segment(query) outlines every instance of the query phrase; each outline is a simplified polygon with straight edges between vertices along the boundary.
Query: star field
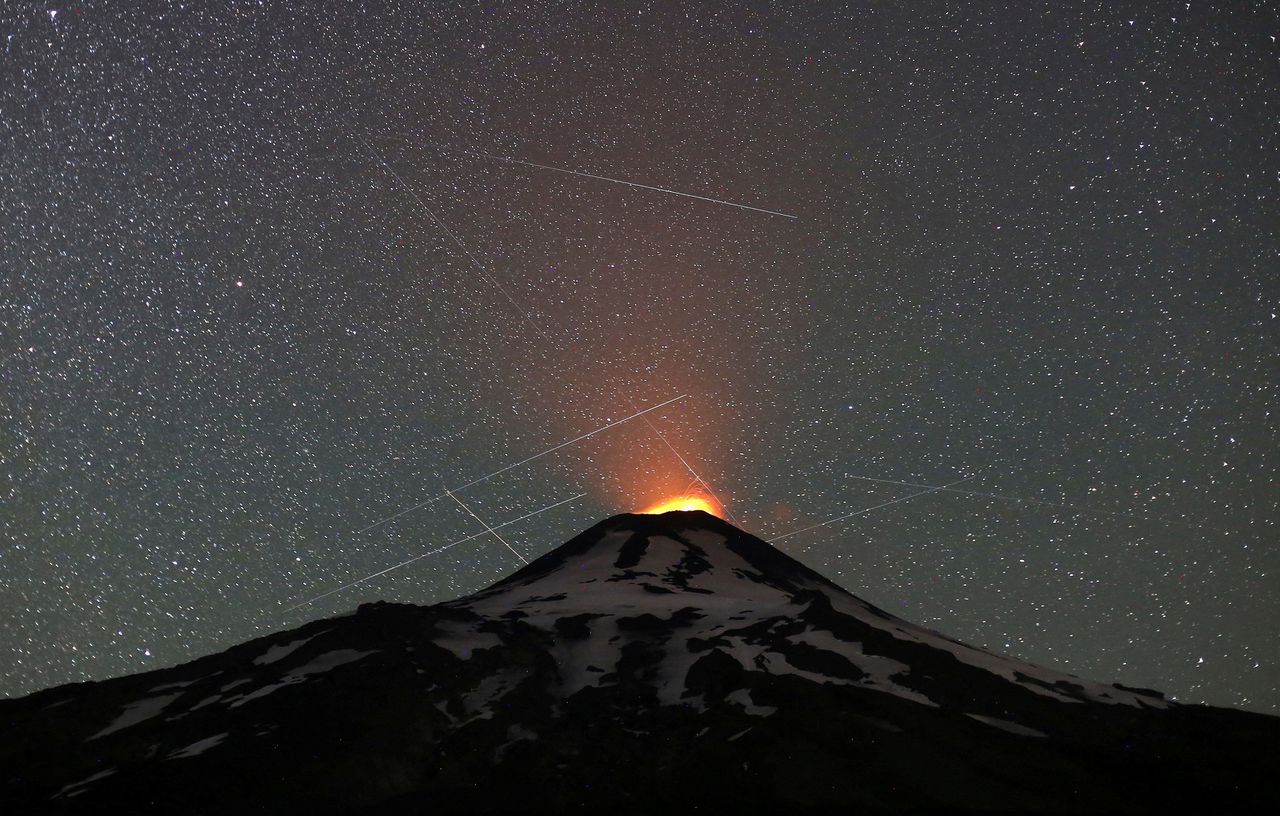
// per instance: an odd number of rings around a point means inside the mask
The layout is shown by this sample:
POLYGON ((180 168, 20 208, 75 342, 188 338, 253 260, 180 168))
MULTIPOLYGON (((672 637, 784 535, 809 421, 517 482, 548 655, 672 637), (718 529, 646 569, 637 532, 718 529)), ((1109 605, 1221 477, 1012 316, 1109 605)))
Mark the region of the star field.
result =
POLYGON ((1280 404, 1280 46, 1276 10, 1247 3, 978 3, 721 4, 145 3, 8 7, 0 16, 0 502, 0 694, 168 666, 374 599, 430 604, 479 589, 520 567, 519 558, 488 533, 291 612, 287 607, 481 531, 477 519, 452 500, 418 503, 668 399, 687 397, 457 492, 478 518, 494 527, 584 492, 585 496, 498 530, 521 556, 533 559, 601 518, 683 491, 699 473, 745 529, 767 539, 923 490, 900 483, 954 486, 782 539, 777 545, 873 604, 967 642, 1088 677, 1165 690, 1176 699, 1280 712, 1280 478, 1275 415, 1280 404), (793 219, 493 159, 496 155, 792 214, 793 219))

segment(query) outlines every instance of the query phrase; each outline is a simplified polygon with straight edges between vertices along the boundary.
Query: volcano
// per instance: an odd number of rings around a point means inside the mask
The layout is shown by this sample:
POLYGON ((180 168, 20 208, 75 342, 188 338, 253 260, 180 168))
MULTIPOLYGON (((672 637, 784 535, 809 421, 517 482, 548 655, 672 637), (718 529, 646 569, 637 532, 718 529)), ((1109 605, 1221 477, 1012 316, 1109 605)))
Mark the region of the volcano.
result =
POLYGON ((0 704, 0 805, 5 813, 364 814, 561 813, 605 809, 615 813, 1005 812, 1082 813, 1280 808, 1280 717, 1168 701, 1153 691, 1091 681, 984 651, 897 618, 858 598, 766 543, 705 512, 610 517, 482 592, 430 607, 381 603, 246 643, 178 667, 104 681, 54 688, 0 704))

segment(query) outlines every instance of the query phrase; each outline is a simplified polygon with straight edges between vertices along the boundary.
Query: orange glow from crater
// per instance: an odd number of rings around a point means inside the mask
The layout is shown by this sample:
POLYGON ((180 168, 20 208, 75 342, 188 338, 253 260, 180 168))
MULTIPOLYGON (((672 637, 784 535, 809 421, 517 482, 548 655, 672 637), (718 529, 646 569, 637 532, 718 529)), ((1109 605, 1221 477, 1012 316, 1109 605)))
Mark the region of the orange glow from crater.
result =
POLYGON ((700 510, 718 517, 723 517, 723 509, 718 502, 709 496, 699 495, 685 495, 663 500, 638 512, 645 514, 659 514, 671 511, 681 511, 700 510))

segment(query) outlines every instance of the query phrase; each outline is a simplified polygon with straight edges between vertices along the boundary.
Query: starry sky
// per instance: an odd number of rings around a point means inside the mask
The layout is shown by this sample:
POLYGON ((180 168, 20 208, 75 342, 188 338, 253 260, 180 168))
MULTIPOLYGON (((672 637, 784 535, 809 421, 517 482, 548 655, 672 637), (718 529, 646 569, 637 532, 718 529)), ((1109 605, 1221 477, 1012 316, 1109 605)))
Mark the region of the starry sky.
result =
POLYGON ((1280 712, 1280 446, 1280 238, 1280 18, 1269 4, 1184 2, 518 3, 139 3, 6 4, 0 24, 0 695, 168 666, 374 599, 430 604, 482 588, 600 519, 685 491, 698 473, 742 525, 874 604, 973 644, 1096 679, 1163 689, 1177 699, 1280 712), (505 157, 761 208, 777 215, 500 160, 505 157), (684 398, 466 487, 469 482, 682 394, 684 398), (288 607, 435 549, 407 566, 294 610, 288 607))

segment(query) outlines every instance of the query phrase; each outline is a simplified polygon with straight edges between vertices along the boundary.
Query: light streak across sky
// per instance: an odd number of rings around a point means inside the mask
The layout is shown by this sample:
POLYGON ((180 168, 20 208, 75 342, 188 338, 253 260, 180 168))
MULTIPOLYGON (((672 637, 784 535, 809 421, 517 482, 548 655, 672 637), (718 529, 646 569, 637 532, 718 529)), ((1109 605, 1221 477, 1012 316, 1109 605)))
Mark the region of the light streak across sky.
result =
POLYGON ((412 506, 375 521, 357 531, 357 534, 376 528, 415 510, 448 497, 450 491, 456 493, 555 452, 575 443, 585 440, 602 432, 686 398, 687 394, 683 394, 614 421, 562 443, 486 474, 445 492, 422 501, 412 506))
MULTIPOLYGON (((375 159, 382 168, 419 204, 432 220, 459 248, 481 273, 485 280, 495 287, 541 339, 550 346, 557 347, 557 343, 529 314, 497 280, 475 254, 445 223, 410 185, 407 181, 390 166, 383 157, 364 137, 353 133, 352 137, 358 141, 375 159)), ((733 515, 714 493, 710 486, 651 421, 646 416, 645 423, 680 462, 721 506, 731 521, 737 522, 733 515)), ((451 151, 484 158, 515 162, 541 168, 582 175, 590 175, 568 170, 523 162, 518 160, 465 151, 451 151)), ((705 200, 791 218, 796 217, 770 211, 712 199, 705 200)), ((424 506, 443 497, 434 497, 417 506, 424 506)), ((650 188, 681 195, 689 195, 659 188, 650 188)), ((397 141, 412 142, 402 137, 389 137, 397 141)), ((620 180, 618 183, 641 187, 645 187, 620 180)), ((619 181, 597 176, 590 176, 608 181, 619 181)), ((619 397, 626 399, 626 395, 619 392, 619 397)), ((456 489, 460 490, 471 485, 469 484, 456 489)), ((436 145, 445 150, 451 149, 436 145)), ((696 198, 704 198, 699 196, 690 196, 696 198)))
MULTIPOLYGON (((566 174, 694 199, 706 202, 789 219, 796 220, 799 216, 768 209, 662 187, 640 183, 562 167, 537 163, 515 158, 475 151, 462 150, 431 142, 427 142, 437 149, 489 160, 566 174)), ((370 137, 412 144, 416 144, 427 141, 396 135, 370 137)))
POLYGON ((797 220, 798 216, 762 208, 694 194, 657 186, 650 185, 564 168, 521 160, 514 158, 476 152, 464 151, 467 155, 498 161, 604 181, 663 193, 685 197, 789 219, 797 220))
POLYGON ((283 615, 373 579, 387 574, 422 559, 445 551, 454 547, 492 533, 498 529, 512 525, 524 520, 564 505, 583 497, 586 493, 580 493, 569 498, 490 528, 486 524, 486 530, 472 534, 443 546, 418 555, 374 573, 365 576, 284 609, 283 615))
POLYGON ((1078 513, 1111 516, 1143 521, 1150 521, 1193 528, 1229 533, 1229 530, 1170 518, 1088 508, 1072 504, 965 489, 954 488, 949 485, 937 486, 849 474, 844 477, 863 481, 901 486, 929 488, 935 490, 976 496, 1017 503, 1033 504, 1053 508, 1065 509, 1078 513))
POLYGON ((476 514, 472 509, 463 502, 452 491, 446 491, 447 495, 474 519, 482 525, 486 531, 490 533, 519 559, 523 563, 527 564, 528 560, 522 555, 493 528, 476 514))
POLYGON ((944 490, 953 485, 969 481, 972 477, 966 478, 954 481, 944 486, 932 487, 889 501, 832 518, 782 535, 768 540, 772 544, 795 535, 838 522, 888 506, 906 501, 916 497, 944 490))

